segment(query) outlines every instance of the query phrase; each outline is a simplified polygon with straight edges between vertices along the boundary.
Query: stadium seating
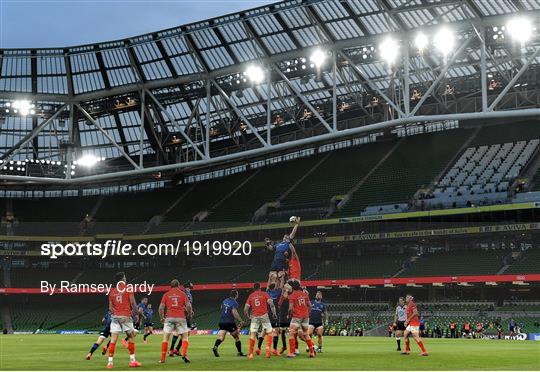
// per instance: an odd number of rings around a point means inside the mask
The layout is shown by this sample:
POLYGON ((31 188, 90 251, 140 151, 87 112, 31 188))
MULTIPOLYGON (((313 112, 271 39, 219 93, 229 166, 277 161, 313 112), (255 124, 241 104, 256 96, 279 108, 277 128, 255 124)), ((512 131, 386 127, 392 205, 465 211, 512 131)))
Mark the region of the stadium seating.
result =
POLYGON ((462 275, 467 275, 496 274, 503 265, 503 258, 507 256, 509 252, 505 251, 473 250, 457 252, 453 250, 448 251, 440 251, 432 253, 426 253, 422 255, 400 274, 401 277, 414 276, 462 275))
POLYGON ((317 164, 321 160, 322 155, 309 156, 311 157, 297 159, 276 164, 259 169, 254 177, 241 187, 236 190, 233 194, 222 202, 205 220, 205 222, 221 222, 234 223, 251 221, 256 210, 268 202, 274 202, 295 183, 297 182, 304 172, 317 164))
POLYGON ((531 249, 523 253, 519 260, 511 265, 505 272, 506 273, 520 274, 527 273, 536 273, 539 271, 540 253, 540 249, 536 248, 537 249, 531 248, 531 249))
POLYGON ((387 141, 353 147, 332 152, 320 165, 317 169, 300 182, 286 197, 283 201, 284 206, 295 207, 316 203, 327 205, 333 196, 346 194, 349 190, 365 177, 370 170, 374 167, 395 144, 393 141, 387 141))
POLYGON ((503 201, 507 198, 507 193, 514 179, 518 177, 525 166, 537 150, 540 140, 535 139, 528 141, 509 142, 502 144, 496 144, 489 146, 470 147, 465 150, 457 161, 437 184, 432 194, 433 198, 421 201, 427 205, 462 206, 468 203, 475 203, 503 201))
POLYGON ((453 130, 443 133, 432 133, 404 138, 395 150, 368 178, 352 195, 352 200, 336 213, 340 216, 351 215, 359 215, 368 205, 399 203, 409 201, 419 188, 429 185, 436 175, 440 173, 457 152, 471 132, 470 130, 453 130))

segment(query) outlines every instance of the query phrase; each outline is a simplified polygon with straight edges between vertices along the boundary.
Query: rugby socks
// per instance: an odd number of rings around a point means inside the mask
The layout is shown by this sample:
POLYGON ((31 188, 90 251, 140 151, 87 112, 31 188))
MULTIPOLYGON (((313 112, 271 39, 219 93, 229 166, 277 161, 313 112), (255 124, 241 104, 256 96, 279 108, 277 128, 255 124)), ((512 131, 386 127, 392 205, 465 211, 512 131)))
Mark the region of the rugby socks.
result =
POLYGON ((97 348, 100 346, 96 343, 94 343, 91 348, 89 352, 91 353, 89 354, 93 354, 97 348))
POLYGON ((286 350, 287 349, 286 336, 286 331, 282 331, 281 334, 282 346, 283 350, 286 350))
POLYGON ((161 361, 163 361, 164 362, 166 357, 168 346, 168 342, 164 341, 163 340, 161 347, 161 361))
POLYGON ((187 356, 188 348, 188 344, 189 346, 188 340, 182 340, 181 344, 182 350, 182 356, 186 357, 187 356))
POLYGON ((406 338, 405 341, 405 352, 410 352, 410 345, 409 338, 406 338))
POLYGON ((240 354, 241 350, 241 341, 239 340, 238 339, 235 343, 235 345, 237 349, 237 350, 240 354))
POLYGON ((222 342, 222 340, 218 339, 216 339, 214 346, 216 349, 217 349, 222 342))
POLYGON ((176 342, 177 342, 178 338, 178 336, 175 336, 173 335, 170 347, 170 351, 174 350, 176 342))
POLYGON ((278 345, 279 339, 279 337, 277 336, 273 336, 273 349, 276 350, 278 345))
POLYGON ((420 347, 423 353, 427 353, 427 352, 424 345, 422 341, 418 341, 420 342, 417 342, 419 347, 420 347))
POLYGON ((109 347, 109 353, 108 362, 111 363, 113 362, 113 355, 114 357, 116 343, 112 343, 112 341, 109 347))
POLYGON ((308 346, 311 353, 315 352, 314 351, 314 346, 313 342, 311 338, 307 337, 305 343, 306 341, 307 346, 308 346))
POLYGON ((394 338, 396 339, 396 341, 398 349, 401 349, 401 338, 399 337, 394 338))
POLYGON ((272 346, 273 338, 271 334, 270 333, 267 337, 267 350, 270 350, 272 346))
POLYGON ((259 337, 258 340, 258 347, 256 348, 261 349, 264 339, 264 337, 259 337))
POLYGON ((249 353, 251 355, 253 354, 255 345, 255 340, 251 338, 250 337, 249 353))
POLYGON ((130 356, 130 362, 134 362, 135 360, 135 343, 133 342, 129 342, 128 344, 128 348, 130 356))
POLYGON ((295 342, 294 336, 292 336, 289 338, 289 342, 290 354, 293 354, 295 350, 296 344, 296 340, 295 342))

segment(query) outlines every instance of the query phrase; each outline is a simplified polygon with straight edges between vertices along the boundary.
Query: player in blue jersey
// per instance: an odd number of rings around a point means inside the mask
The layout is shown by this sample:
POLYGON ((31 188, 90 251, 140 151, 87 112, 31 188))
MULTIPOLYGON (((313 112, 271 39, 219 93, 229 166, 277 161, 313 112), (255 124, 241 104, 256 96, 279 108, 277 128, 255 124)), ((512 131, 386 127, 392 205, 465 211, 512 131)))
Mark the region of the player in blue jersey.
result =
POLYGON ((265 245, 269 250, 274 252, 274 258, 270 269, 267 287, 268 288, 271 283, 275 283, 278 287, 282 288, 285 283, 285 274, 288 267, 287 260, 291 255, 290 243, 294 239, 300 222, 300 217, 296 217, 293 228, 290 234, 285 234, 281 242, 276 244, 275 244, 268 238, 265 239, 265 245))
POLYGON ((238 356, 245 356, 241 349, 241 341, 239 336, 239 332, 244 323, 238 311, 239 305, 237 301, 238 297, 238 290, 231 290, 229 297, 222 301, 220 312, 219 329, 214 346, 212 350, 215 356, 219 357, 218 349, 220 345, 225 339, 227 332, 234 338, 238 356), (240 327, 239 329, 238 323, 240 327))
MULTIPOLYGON (((272 312, 270 311, 270 307, 268 307, 269 311, 268 312, 270 320, 273 330, 272 337, 273 335, 273 348, 271 351, 274 355, 278 356, 279 354, 277 350, 277 347, 279 339, 279 311, 275 317, 274 317, 272 312)), ((271 283, 267 289, 268 294, 274 303, 275 310, 279 309, 279 300, 281 296, 282 289, 276 286, 276 283, 271 283)), ((260 355, 261 351, 262 344, 264 340, 264 334, 260 333, 258 339, 258 348, 256 351, 257 355, 260 355)))
POLYGON ((145 309, 143 313, 144 319, 144 335, 143 337, 144 343, 147 343, 147 339, 153 332, 153 324, 152 320, 154 313, 154 311, 151 304, 148 304, 145 309))
MULTIPOLYGON (((186 281, 181 288, 184 292, 188 298, 192 306, 192 310, 191 314, 186 314, 186 320, 188 328, 191 329, 191 321, 194 313, 193 308, 193 301, 192 290, 194 286, 191 281, 186 281)), ((180 336, 173 334, 173 335, 169 351, 169 356, 180 355, 181 341, 174 347, 180 336)))
MULTIPOLYGON (((92 346, 89 352, 86 357, 86 360, 90 360, 93 354, 99 347, 111 334, 110 327, 112 319, 112 315, 111 311, 107 311, 102 319, 102 323, 104 324, 104 327, 95 343, 92 346)), ((109 341, 102 351, 102 355, 105 355, 110 343, 110 339, 109 341)))
MULTIPOLYGON (((133 318, 135 333, 136 334, 140 330, 142 322, 143 322, 144 312, 146 310, 148 302, 148 298, 146 297, 145 296, 137 306, 137 316, 133 318)), ((129 336, 126 336, 122 341, 122 346, 125 348, 129 347, 128 346, 128 342, 129 336)))
POLYGON ((322 352, 323 344, 323 339, 324 327, 328 322, 328 314, 326 306, 323 301, 323 296, 321 290, 316 292, 315 300, 313 301, 309 318, 309 334, 311 337, 316 333, 318 340, 318 348, 315 350, 320 353, 322 352))

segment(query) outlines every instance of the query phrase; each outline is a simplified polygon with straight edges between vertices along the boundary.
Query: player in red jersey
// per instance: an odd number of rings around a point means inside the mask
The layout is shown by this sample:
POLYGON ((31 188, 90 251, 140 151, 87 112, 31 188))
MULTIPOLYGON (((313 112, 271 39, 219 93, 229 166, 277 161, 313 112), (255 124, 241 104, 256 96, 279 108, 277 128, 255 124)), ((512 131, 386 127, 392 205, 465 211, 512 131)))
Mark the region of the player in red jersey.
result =
POLYGON ((111 291, 109 295, 109 309, 112 313, 111 330, 111 340, 109 348, 109 355, 107 368, 113 368, 113 360, 116 343, 120 333, 125 332, 128 337, 128 347, 130 355, 130 359, 129 368, 140 367, 141 363, 135 360, 135 347, 134 338, 136 333, 134 328, 132 316, 137 316, 137 305, 133 293, 126 290, 126 275, 122 272, 115 274, 115 286, 111 291))
POLYGON ((419 330, 420 322, 419 315, 413 296, 407 293, 406 298, 407 307, 406 312, 407 318, 405 322, 406 329, 404 334, 405 342, 405 350, 402 354, 406 355, 410 355, 410 350, 409 335, 412 334, 414 339, 422 351, 421 356, 428 356, 428 354, 421 339, 419 335, 419 330))
POLYGON ((291 256, 288 262, 288 270, 287 277, 288 275, 288 280, 296 280, 301 281, 301 266, 298 254, 297 253, 295 248, 292 243, 289 246, 291 254, 291 256))
POLYGON ((185 292, 179 286, 179 281, 175 279, 171 281, 171 289, 163 295, 159 308, 160 319, 164 325, 163 330, 163 337, 160 363, 164 363, 168 348, 168 343, 171 335, 174 331, 181 336, 182 342, 182 358, 185 363, 191 362, 187 356, 188 346, 188 339, 189 329, 187 323, 186 318, 192 316, 192 308, 191 303, 185 292))
POLYGON ((293 292, 288 296, 289 302, 289 316, 291 319, 289 331, 289 342, 290 346, 288 358, 292 358, 296 356, 294 351, 297 347, 295 337, 297 336, 304 341, 305 341, 309 349, 310 357, 314 357, 315 355, 314 345, 309 334, 309 316, 311 309, 311 304, 309 298, 309 296, 302 288, 299 281, 295 280, 289 282, 293 290, 293 292))
POLYGON ((268 308, 269 306, 274 317, 277 318, 275 306, 273 301, 267 293, 260 290, 260 283, 255 283, 253 287, 254 291, 250 295, 247 300, 244 309, 244 313, 246 317, 251 319, 250 332, 250 342, 248 359, 253 359, 253 354, 258 331, 261 326, 263 330, 263 335, 267 336, 266 358, 270 358, 271 354, 271 348, 273 339, 272 335, 273 329, 268 313, 268 308))

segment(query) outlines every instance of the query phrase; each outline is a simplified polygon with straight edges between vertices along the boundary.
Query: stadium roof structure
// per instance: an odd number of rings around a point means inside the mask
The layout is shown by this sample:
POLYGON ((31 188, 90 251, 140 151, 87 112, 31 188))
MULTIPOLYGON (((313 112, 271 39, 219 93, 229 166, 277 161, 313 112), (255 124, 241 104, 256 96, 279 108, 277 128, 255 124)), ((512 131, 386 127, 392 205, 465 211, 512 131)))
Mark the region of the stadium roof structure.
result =
POLYGON ((41 184, 68 185, 150 177, 158 172, 167 175, 275 153, 407 125, 458 120, 515 117, 540 117, 538 68, 540 61, 540 3, 535 0, 509 1, 458 0, 291 0, 127 39, 70 47, 39 49, 0 49, 0 179, 10 185, 41 184))

